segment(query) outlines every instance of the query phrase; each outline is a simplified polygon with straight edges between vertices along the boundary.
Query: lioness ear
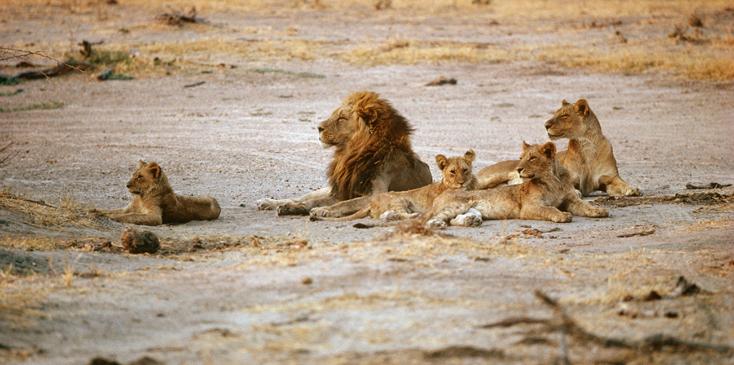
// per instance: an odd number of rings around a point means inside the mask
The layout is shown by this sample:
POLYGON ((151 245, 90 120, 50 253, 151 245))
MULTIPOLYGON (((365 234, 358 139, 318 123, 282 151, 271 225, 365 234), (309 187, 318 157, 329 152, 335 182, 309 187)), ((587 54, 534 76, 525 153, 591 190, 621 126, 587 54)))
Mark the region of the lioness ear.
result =
POLYGON ((589 113, 589 107, 588 102, 584 99, 580 99, 575 103, 574 108, 578 113, 586 117, 589 113))
POLYGON ((137 169, 139 169, 145 166, 146 166, 147 163, 143 160, 141 158, 138 162, 137 167, 137 169))
POLYGON ((158 179, 160 177, 161 173, 161 168, 156 162, 152 162, 148 164, 148 170, 150 171, 154 178, 158 179))
POLYGON ((552 142, 547 142, 541 147, 541 151, 547 158, 552 159, 555 157, 556 149, 556 145, 552 142))
POLYGON ((566 99, 563 99, 562 102, 562 106, 566 106, 570 104, 566 99))
POLYGON ((440 170, 442 170, 447 166, 448 162, 448 161, 447 157, 441 154, 437 155, 436 155, 435 159, 438 166, 440 170))
POLYGON ((473 149, 469 149, 464 155, 464 160, 471 164, 474 161, 475 157, 475 153, 473 149))

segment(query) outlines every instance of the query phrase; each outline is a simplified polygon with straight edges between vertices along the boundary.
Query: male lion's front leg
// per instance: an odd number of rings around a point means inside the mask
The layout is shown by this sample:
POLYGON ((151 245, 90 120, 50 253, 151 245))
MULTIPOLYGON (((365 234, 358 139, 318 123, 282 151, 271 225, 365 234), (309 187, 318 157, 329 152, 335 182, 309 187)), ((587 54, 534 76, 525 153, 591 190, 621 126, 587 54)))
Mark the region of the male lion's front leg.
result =
POLYGON ((610 176, 606 175, 599 178, 599 182, 606 187, 606 191, 608 195, 613 196, 640 196, 641 194, 639 189, 630 185, 618 176, 610 176))
POLYGON ((306 194, 298 198, 292 199, 271 199, 267 198, 261 199, 256 202, 258 210, 274 210, 278 209, 278 207, 289 204, 300 204, 311 199, 320 198, 324 196, 328 196, 330 193, 330 188, 326 187, 327 188, 322 188, 306 194))
POLYGON ((572 193, 567 206, 567 210, 572 214, 578 216, 590 217, 599 218, 604 217, 608 217, 608 211, 604 208, 595 206, 577 197, 575 193, 572 193))
POLYGON ((290 202, 277 207, 276 210, 278 216, 291 215, 308 215, 313 208, 331 205, 336 203, 339 201, 330 195, 330 189, 321 189, 319 194, 312 194, 308 200, 290 202))
POLYGON ((572 221, 572 213, 564 212, 552 206, 530 205, 522 207, 519 219, 541 220, 552 221, 558 223, 567 223, 572 221))

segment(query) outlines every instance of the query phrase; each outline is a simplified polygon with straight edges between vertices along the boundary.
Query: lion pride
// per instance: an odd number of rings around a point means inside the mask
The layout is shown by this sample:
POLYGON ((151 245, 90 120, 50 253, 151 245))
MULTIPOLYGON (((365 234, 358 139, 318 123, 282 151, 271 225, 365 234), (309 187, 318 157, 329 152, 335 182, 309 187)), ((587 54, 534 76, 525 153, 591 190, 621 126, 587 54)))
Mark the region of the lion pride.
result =
POLYGON ((310 193, 298 198, 281 200, 263 199, 258 202, 258 209, 276 209, 279 215, 307 215, 312 208, 329 205, 348 199, 389 191, 404 191, 424 186, 431 183, 432 179, 428 165, 421 160, 412 149, 410 138, 413 129, 408 121, 387 101, 374 92, 362 91, 350 94, 344 101, 318 128, 320 142, 325 148, 334 147, 334 155, 327 169, 329 186, 310 193))

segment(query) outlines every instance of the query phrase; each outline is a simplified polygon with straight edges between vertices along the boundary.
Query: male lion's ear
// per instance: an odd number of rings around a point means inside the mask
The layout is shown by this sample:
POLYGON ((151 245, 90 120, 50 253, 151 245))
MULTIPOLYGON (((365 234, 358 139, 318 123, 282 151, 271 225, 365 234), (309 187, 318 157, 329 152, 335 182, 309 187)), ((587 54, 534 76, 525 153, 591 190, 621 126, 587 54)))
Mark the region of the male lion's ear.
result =
POLYGON ((552 142, 548 142, 541 146, 541 151, 547 158, 552 159, 555 157, 556 149, 556 145, 552 142))
POLYGON ((150 162, 152 163, 149 163, 147 168, 150 171, 154 178, 158 179, 160 177, 161 173, 161 167, 155 162, 150 162))
POLYGON ((464 160, 468 162, 468 163, 472 163, 475 159, 475 153, 473 149, 471 149, 464 153, 464 160))
POLYGON ((145 166, 146 166, 147 163, 143 160, 141 158, 138 162, 137 167, 137 169, 139 169, 145 166))
POLYGON ((566 106, 570 104, 566 99, 563 99, 562 102, 562 106, 566 106))
POLYGON ((448 161, 447 157, 441 154, 437 155, 436 155, 435 159, 438 166, 440 170, 442 170, 447 166, 448 162, 448 161))
POLYGON ((584 99, 580 99, 575 103, 574 108, 578 113, 584 116, 588 115, 590 110, 589 107, 588 102, 584 99))
POLYGON ((360 92, 356 97, 353 104, 353 110, 363 121, 367 126, 372 127, 378 116, 380 107, 379 96, 373 92, 360 92))

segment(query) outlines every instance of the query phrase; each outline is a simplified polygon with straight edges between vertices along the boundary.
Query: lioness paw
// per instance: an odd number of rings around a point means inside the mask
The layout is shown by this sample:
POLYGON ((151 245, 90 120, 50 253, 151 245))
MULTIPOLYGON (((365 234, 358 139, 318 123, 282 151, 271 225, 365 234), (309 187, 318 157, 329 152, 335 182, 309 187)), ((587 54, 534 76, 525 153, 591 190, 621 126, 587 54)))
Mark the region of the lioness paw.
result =
POLYGON ((386 211, 380 215, 380 219, 384 221, 394 221, 399 220, 401 219, 400 215, 396 212, 392 210, 387 210, 389 211, 386 211))
POLYGON ((632 187, 628 187, 625 192, 624 195, 627 196, 640 196, 642 195, 640 190, 638 189, 640 188, 632 187))
POLYGON ((603 218, 608 217, 609 215, 608 210, 604 208, 600 207, 595 207, 591 210, 591 213, 590 217, 603 218))
POLYGON ((472 227, 477 227, 481 225, 483 221, 481 212, 473 208, 464 213, 457 216, 450 221, 451 225, 459 226, 472 227))
POLYGON ((559 214, 555 215, 551 218, 552 221, 558 223, 567 223, 572 221, 572 214, 568 212, 560 212, 559 214))
POLYGON ((443 229, 447 227, 447 223, 443 220, 437 219, 431 219, 425 224, 430 228, 439 229, 443 229))

